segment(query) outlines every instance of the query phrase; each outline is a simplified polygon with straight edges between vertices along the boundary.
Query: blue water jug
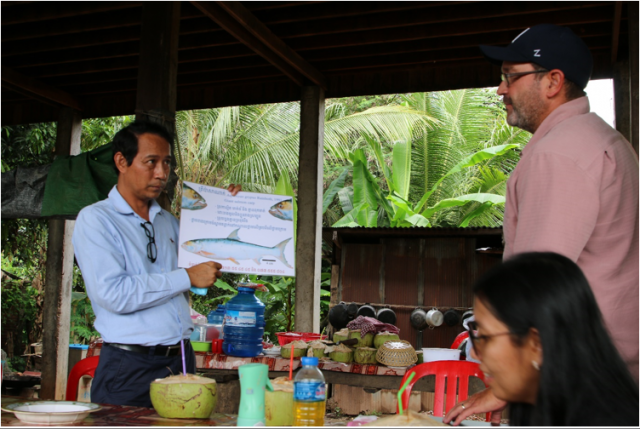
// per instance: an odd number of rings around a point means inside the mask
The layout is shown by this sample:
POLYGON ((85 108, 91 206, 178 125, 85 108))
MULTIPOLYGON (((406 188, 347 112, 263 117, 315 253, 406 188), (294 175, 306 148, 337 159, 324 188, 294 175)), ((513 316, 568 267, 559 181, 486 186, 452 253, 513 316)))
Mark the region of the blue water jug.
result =
POLYGON ((259 285, 244 283, 238 283, 238 294, 233 298, 227 302, 225 311, 223 332, 224 332, 223 352, 227 355, 241 357, 254 357, 263 352, 262 341, 265 326, 264 315, 265 306, 255 295, 255 287, 259 285))
POLYGON ((210 311, 207 317, 208 323, 213 324, 217 324, 222 325, 223 323, 225 312, 226 307, 224 304, 220 304, 215 310, 210 311))

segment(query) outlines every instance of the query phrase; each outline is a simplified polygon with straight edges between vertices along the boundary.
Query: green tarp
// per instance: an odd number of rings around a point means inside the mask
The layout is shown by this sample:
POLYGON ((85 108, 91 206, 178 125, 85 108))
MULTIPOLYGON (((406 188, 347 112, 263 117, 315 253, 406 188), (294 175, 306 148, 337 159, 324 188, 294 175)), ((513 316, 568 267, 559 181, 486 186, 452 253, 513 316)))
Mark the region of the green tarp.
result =
POLYGON ((75 156, 60 156, 55 159, 49 171, 45 186, 41 212, 41 217, 52 216, 75 216, 83 208, 98 201, 105 199, 112 188, 117 182, 117 175, 114 169, 114 165, 111 144, 107 144, 92 151, 75 156))

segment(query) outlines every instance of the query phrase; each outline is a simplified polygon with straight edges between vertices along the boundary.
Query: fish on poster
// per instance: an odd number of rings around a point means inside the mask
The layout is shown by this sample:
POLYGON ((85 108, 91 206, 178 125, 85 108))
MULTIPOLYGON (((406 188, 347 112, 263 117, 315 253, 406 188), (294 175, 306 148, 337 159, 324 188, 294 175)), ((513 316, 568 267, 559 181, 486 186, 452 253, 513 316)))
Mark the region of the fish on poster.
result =
POLYGON ((293 208, 292 199, 288 199, 280 202, 270 207, 269 212, 270 214, 279 219, 290 221, 293 221, 293 208))
POLYGON ((287 261, 284 254, 286 246, 291 239, 291 237, 284 240, 278 244, 272 247, 268 247, 241 241, 238 235, 239 227, 226 238, 205 238, 188 240, 181 244, 181 247, 188 252, 202 256, 209 259, 218 260, 229 260, 239 265, 239 260, 252 260, 260 266, 260 260, 265 256, 271 256, 276 258, 289 268, 293 268, 287 261))
POLYGON ((184 209, 193 210, 201 210, 208 206, 203 196, 193 189, 187 185, 183 183, 182 196, 182 203, 181 207, 184 209))

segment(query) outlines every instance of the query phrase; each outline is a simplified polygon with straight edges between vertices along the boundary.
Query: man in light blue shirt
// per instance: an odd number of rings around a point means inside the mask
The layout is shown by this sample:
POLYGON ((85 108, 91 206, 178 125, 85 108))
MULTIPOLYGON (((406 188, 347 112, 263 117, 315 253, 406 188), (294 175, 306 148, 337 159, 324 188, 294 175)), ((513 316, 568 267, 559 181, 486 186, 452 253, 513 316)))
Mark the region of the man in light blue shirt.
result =
MULTIPOLYGON (((210 287, 221 275, 221 265, 215 262, 207 262, 185 269, 177 269, 179 223, 173 215, 160 207, 156 200, 165 187, 170 170, 172 136, 163 126, 147 122, 134 122, 116 134, 113 141, 114 160, 119 180, 106 199, 85 208, 78 215, 73 236, 74 249, 96 317, 95 326, 104 341, 91 392, 92 402, 150 407, 149 386, 153 380, 182 372, 181 340, 184 340, 187 372, 195 373, 195 355, 188 339, 193 329, 189 308, 188 293, 190 287, 210 287)), ((229 189, 234 196, 240 189, 231 185, 229 189)))

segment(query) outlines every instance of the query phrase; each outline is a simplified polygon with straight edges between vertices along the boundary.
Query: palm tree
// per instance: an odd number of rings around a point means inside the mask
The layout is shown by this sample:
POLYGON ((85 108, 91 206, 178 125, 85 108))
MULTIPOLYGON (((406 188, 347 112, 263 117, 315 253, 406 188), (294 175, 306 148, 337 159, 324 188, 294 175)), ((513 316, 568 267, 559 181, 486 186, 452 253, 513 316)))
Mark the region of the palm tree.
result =
MULTIPOLYGON (((284 173, 289 174, 296 188, 297 176, 300 122, 300 104, 296 102, 278 104, 230 107, 206 110, 177 112, 176 125, 179 147, 179 173, 182 179, 219 187, 232 183, 240 183, 246 191, 272 192, 279 177, 284 173)), ((330 101, 326 103, 324 132, 325 158, 330 169, 332 163, 340 162, 352 148, 355 140, 363 134, 373 135, 382 140, 392 140, 411 136, 414 128, 422 128, 431 121, 428 115, 410 108, 396 105, 375 107, 359 113, 349 114, 341 103, 330 101)))
MULTIPOLYGON (((518 149, 505 151, 502 155, 492 157, 445 178, 427 200, 424 207, 432 207, 444 200, 477 193, 495 194, 504 196, 506 191, 506 180, 518 161, 520 150, 527 143, 531 136, 528 132, 509 126, 497 96, 491 89, 467 89, 463 90, 410 94, 404 97, 405 104, 438 120, 439 125, 431 130, 427 130, 412 142, 412 171, 410 200, 417 201, 428 191, 452 168, 471 154, 489 148, 506 145, 517 145, 518 149)), ((467 216, 479 209, 482 204, 476 201, 460 206, 456 206, 436 212, 430 219, 432 225, 459 226, 467 216)), ((481 214, 470 222, 470 226, 501 226, 505 206, 497 204, 485 207, 481 214)))
POLYGON ((435 126, 413 127, 410 138, 395 142, 364 134, 362 140, 367 142, 348 155, 353 167, 353 186, 344 186, 343 176, 338 176, 337 186, 330 185, 330 191, 338 195, 344 216, 335 225, 392 226, 426 225, 437 226, 498 226, 502 223, 505 183, 519 156, 519 152, 511 149, 520 149, 530 138, 530 134, 506 125, 504 112, 498 106, 497 96, 485 89, 410 94, 402 96, 403 104, 434 119, 435 126), (377 219, 372 213, 377 210, 377 219))

